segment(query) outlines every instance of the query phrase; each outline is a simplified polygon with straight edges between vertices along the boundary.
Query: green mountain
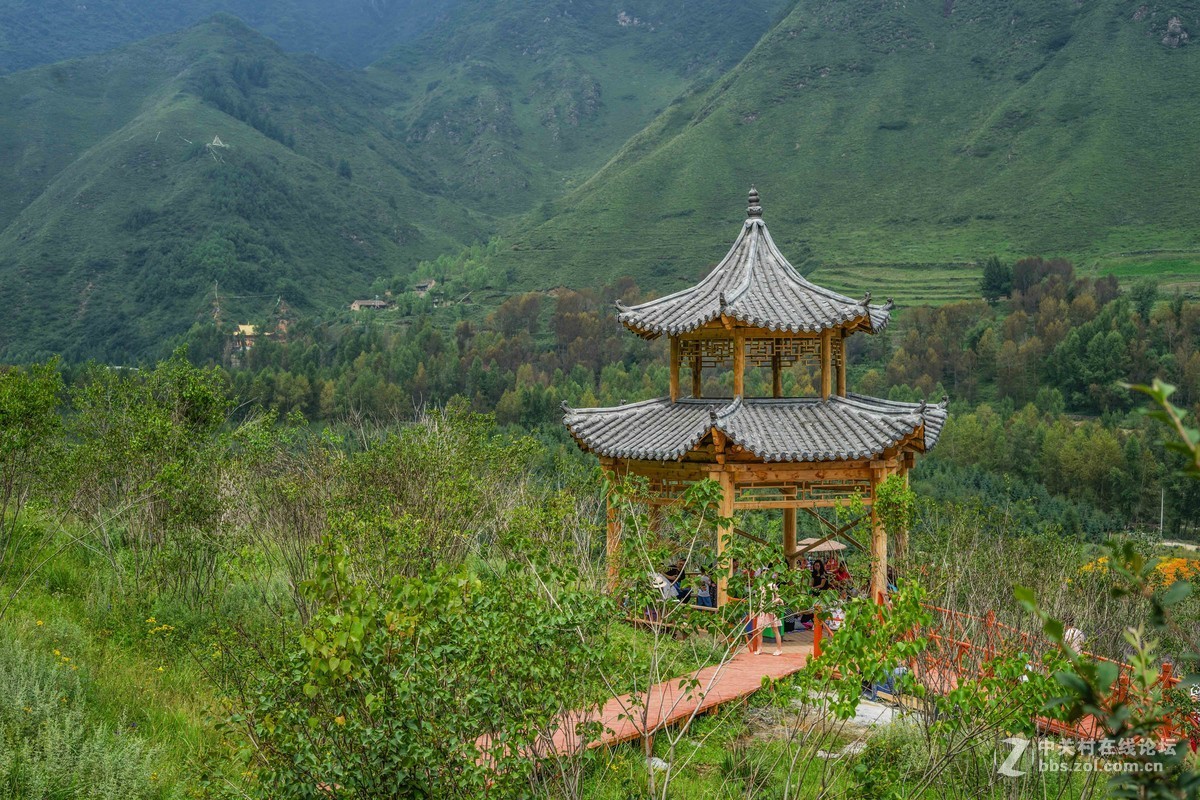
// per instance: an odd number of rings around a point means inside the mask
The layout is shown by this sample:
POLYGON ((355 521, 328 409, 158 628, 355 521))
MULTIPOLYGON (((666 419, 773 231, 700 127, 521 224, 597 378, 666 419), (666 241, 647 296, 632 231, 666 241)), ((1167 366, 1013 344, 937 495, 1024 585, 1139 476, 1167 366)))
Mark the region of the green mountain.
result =
MULTIPOLYGON (((435 25, 368 71, 351 71, 311 56, 292 55, 232 17, 221 16, 201 25, 105 53, 0 77, 0 175, 8 190, 0 196, 0 299, 14 310, 0 324, 0 355, 21 359, 59 350, 73 357, 132 358, 158 353, 165 343, 221 310, 223 324, 259 316, 279 299, 306 317, 383 289, 421 260, 454 251, 495 231, 497 216, 529 211, 593 173, 689 85, 714 81, 758 41, 784 0, 757 0, 742 7, 708 1, 686 10, 665 0, 579 8, 565 0, 492 1, 441 7, 435 25)), ((421 22, 416 3, 377 3, 378 10, 421 22)), ((293 2, 293 15, 310 6, 293 2)))
POLYGON ((188 3, 161 0, 0 0, 0 73, 102 52, 146 38, 187 28, 219 12, 234 14, 290 50, 313 53, 347 65, 363 66, 440 22, 458 0, 439 0, 435 3, 416 0, 192 0, 188 3))
POLYGON ((0 301, 9 310, 0 326, 0 352, 11 359, 62 351, 73 357, 127 358, 158 351, 165 339, 210 316, 219 302, 227 316, 267 308, 278 298, 302 312, 342 305, 381 276, 391 277, 420 261, 475 239, 487 229, 477 218, 438 196, 382 109, 389 99, 365 78, 311 57, 290 56, 233 18, 222 19, 107 54, 0 77, 0 107, 16 112, 0 114, 0 173, 7 191, 0 195, 0 301))
POLYGON ((416 155, 434 171, 450 196, 500 214, 525 210, 583 182, 686 89, 697 84, 710 84, 735 65, 760 39, 786 4, 785 0, 753 0, 739 4, 708 0, 686 4, 673 0, 578 3, 567 0, 482 0, 460 4, 442 23, 369 68, 371 77, 398 97, 390 112, 416 155))
MULTIPOLYGON (((977 275, 962 265, 985 255, 1065 254, 1102 268, 1136 253, 1166 253, 1195 282, 1200 241, 1195 215, 1200 193, 1184 167, 1200 149, 1200 50, 1188 37, 1200 32, 1200 7, 1196 3, 1058 2, 955 0, 931 2, 800 0, 740 64, 709 89, 681 98, 585 184, 556 204, 548 219, 533 219, 510 235, 516 245, 494 260, 526 286, 589 285, 626 274, 663 293, 693 282, 724 253, 742 216, 745 190, 753 183, 761 190, 767 219, 783 251, 805 270, 819 269, 830 285, 927 300, 975 293, 977 275)), ((1143 272, 1154 265, 1117 265, 1143 272)))

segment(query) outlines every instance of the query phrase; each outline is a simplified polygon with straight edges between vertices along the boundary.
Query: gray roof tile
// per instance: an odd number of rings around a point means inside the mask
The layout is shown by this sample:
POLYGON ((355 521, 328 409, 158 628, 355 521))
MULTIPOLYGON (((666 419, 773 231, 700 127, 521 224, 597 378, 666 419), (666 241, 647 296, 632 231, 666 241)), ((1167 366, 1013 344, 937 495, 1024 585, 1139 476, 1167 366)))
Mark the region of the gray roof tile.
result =
POLYGON ((752 215, 744 224, 740 234, 726 257, 697 285, 661 298, 631 307, 619 306, 619 321, 642 336, 676 335, 694 330, 724 314, 743 323, 776 331, 816 333, 860 320, 872 331, 882 330, 889 322, 892 305, 869 305, 869 296, 856 300, 813 284, 800 275, 778 250, 761 218, 752 215))
POLYGON ((812 398, 760 399, 685 399, 672 403, 668 397, 610 408, 566 409, 564 422, 574 437, 587 449, 599 455, 653 461, 675 460, 697 445, 715 427, 763 461, 828 461, 869 458, 877 455, 924 426, 924 446, 927 451, 935 446, 947 416, 945 406, 896 402, 852 394, 846 397, 831 397, 827 402, 812 398))

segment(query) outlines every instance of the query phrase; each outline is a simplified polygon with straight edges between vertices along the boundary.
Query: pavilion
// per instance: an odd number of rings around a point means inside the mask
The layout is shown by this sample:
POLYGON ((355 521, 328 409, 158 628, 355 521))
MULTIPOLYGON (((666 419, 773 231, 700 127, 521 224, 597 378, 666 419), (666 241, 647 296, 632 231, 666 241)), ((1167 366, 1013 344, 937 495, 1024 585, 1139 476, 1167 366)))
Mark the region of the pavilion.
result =
MULTIPOLYGON (((889 323, 893 304, 870 304, 870 293, 859 301, 810 283, 783 257, 766 228, 757 191, 751 188, 747 218, 727 256, 696 286, 629 308, 618 303, 619 322, 644 339, 670 337, 670 391, 667 397, 607 408, 565 409, 564 423, 583 450, 596 454, 613 480, 630 473, 647 479, 643 501, 652 507, 676 503, 688 484, 710 478, 722 487, 721 517, 732 518, 737 510, 782 509, 783 554, 790 562, 825 542, 840 538, 871 552, 871 596, 882 599, 887 589, 887 533, 873 507, 879 485, 891 475, 907 476, 917 455, 934 447, 947 417, 946 404, 896 402, 847 392, 846 339, 856 332, 877 333, 889 323), (849 503, 856 495, 871 512, 871 539, 866 547, 821 514, 822 510, 849 503), (799 363, 820 372, 820 396, 783 397, 783 372, 799 363), (732 368, 732 397, 702 397, 703 371, 732 368), (747 366, 771 369, 772 397, 745 396, 747 366), (801 547, 796 542, 797 510, 819 519, 826 535, 801 547), (690 396, 682 396, 680 374, 685 364, 690 373, 690 396)), ((621 543, 620 522, 610 499, 607 542, 610 580, 615 581, 621 543)), ((727 524, 717 532, 718 557, 737 529, 727 524)), ((727 574, 718 578, 717 605, 727 600, 727 574)))

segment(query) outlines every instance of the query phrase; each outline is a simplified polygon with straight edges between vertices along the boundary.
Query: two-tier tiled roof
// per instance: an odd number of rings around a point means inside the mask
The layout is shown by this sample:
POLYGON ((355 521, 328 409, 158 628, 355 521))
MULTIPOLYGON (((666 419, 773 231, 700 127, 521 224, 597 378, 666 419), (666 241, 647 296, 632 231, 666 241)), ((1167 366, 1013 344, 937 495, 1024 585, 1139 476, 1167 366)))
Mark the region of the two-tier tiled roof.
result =
POLYGON ((690 332, 722 316, 749 325, 775 331, 814 333, 844 326, 876 332, 888 325, 892 304, 871 306, 869 293, 859 301, 813 284, 800 275, 776 247, 761 216, 762 211, 757 192, 751 189, 748 217, 730 251, 705 279, 693 287, 632 307, 618 304, 619 320, 635 333, 647 338, 690 332))
POLYGON ((679 458, 699 444, 714 427, 727 435, 730 440, 766 462, 812 462, 871 458, 917 434, 918 447, 926 451, 935 446, 947 416, 946 406, 895 402, 852 394, 846 397, 783 399, 683 399, 673 403, 668 397, 610 408, 566 409, 564 423, 582 447, 598 455, 652 461, 667 461, 679 458))

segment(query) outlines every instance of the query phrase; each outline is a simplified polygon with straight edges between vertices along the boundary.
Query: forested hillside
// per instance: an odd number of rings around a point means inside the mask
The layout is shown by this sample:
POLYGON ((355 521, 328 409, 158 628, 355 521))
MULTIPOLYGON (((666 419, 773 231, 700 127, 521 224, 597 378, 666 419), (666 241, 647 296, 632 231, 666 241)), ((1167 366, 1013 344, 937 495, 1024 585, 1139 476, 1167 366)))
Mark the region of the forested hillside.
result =
POLYGON ((715 87, 680 99, 587 184, 554 205, 554 215, 513 233, 513 247, 496 258, 530 287, 571 286, 625 274, 665 292, 688 285, 719 259, 739 216, 742 192, 756 182, 781 247, 801 268, 820 268, 823 282, 857 291, 866 283, 921 301, 961 298, 973 275, 961 268, 988 254, 1076 256, 1081 266, 1139 270, 1126 259, 1132 252, 1156 252, 1157 270, 1194 286, 1196 262, 1195 185, 1181 176, 1180 157, 1200 150, 1200 128, 1185 111, 1200 61, 1188 32, 1200 29, 1200 8, 1193 4, 992 2, 854 3, 803 0, 715 87))
POLYGON ((0 351, 11 359, 52 352, 121 362, 163 348, 165 338, 212 314, 220 288, 227 312, 271 306, 279 298, 303 315, 341 304, 380 275, 401 274, 420 260, 457 247, 487 230, 466 211, 430 191, 419 165, 379 108, 385 102, 381 91, 358 75, 309 57, 292 56, 233 18, 226 17, 108 54, 0 77, 0 105, 20 112, 0 115, 0 167, 7 187, 0 201, 0 296, 11 311, 0 326, 0 351))

